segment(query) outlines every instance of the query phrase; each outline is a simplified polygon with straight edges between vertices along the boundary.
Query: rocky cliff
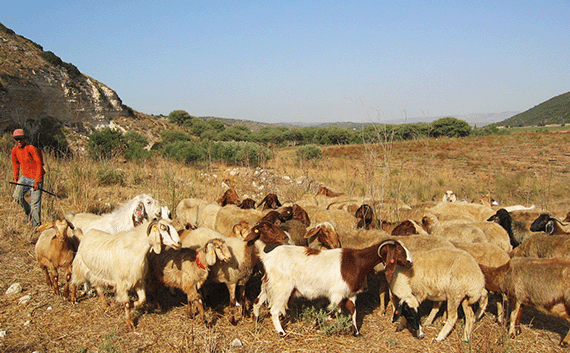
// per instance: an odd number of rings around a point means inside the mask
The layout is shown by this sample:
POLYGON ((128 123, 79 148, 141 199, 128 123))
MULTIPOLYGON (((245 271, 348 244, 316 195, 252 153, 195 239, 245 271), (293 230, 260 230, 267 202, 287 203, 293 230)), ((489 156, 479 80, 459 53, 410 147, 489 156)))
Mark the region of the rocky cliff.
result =
POLYGON ((62 127, 67 127, 79 132, 87 132, 98 127, 107 126, 114 117, 132 115, 132 111, 122 103, 116 92, 98 81, 79 72, 75 66, 62 61, 53 53, 43 51, 41 46, 17 34, 0 24, 0 132, 8 132, 17 127, 24 127, 34 139, 41 144, 50 144, 54 137, 61 142, 65 138, 62 133, 62 127))

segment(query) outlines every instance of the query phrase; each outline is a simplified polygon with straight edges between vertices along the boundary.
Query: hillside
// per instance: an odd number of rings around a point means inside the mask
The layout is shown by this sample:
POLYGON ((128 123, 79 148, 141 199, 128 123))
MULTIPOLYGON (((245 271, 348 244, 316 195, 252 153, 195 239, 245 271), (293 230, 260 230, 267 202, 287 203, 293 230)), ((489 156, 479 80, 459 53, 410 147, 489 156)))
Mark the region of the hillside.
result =
POLYGON ((52 52, 43 50, 42 46, 17 34, 0 23, 0 131, 8 132, 17 127, 24 127, 34 142, 40 145, 59 145, 59 149, 67 143, 61 127, 65 127, 81 132, 88 132, 100 126, 108 125, 112 118, 132 115, 132 111, 123 104, 116 92, 102 83, 81 73, 73 64, 65 62, 52 52))
POLYGON ((520 127, 527 126, 540 126, 556 124, 565 124, 570 122, 570 92, 567 92, 546 101, 526 111, 498 123, 496 125, 501 126, 520 127))

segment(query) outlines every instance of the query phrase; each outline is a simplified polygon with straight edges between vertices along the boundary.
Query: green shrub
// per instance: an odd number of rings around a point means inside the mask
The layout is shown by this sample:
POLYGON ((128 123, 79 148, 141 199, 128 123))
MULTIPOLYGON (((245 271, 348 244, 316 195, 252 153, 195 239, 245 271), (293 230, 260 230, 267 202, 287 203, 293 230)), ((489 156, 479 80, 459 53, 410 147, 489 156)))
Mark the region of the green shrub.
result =
POLYGON ((338 314, 336 318, 331 318, 329 312, 321 308, 317 309, 313 306, 303 306, 301 310, 300 318, 307 323, 314 323, 316 328, 320 330, 322 334, 330 336, 335 334, 350 333, 352 328, 352 320, 351 316, 343 314, 338 314))
POLYGON ((145 149, 143 144, 142 144, 138 142, 130 142, 126 147, 124 151, 124 156, 125 158, 130 160, 137 159, 141 160, 145 159, 149 159, 151 156, 151 152, 145 149))
POLYGON ((298 147, 296 150, 297 159, 300 161, 306 160, 321 159, 322 157, 322 152, 321 148, 315 145, 311 144, 312 145, 307 145, 298 147))
POLYGON ((51 51, 41 52, 38 54, 46 61, 54 66, 58 66, 64 68, 67 72, 70 78, 73 79, 81 75, 80 71, 78 70, 76 66, 70 63, 63 62, 60 58, 51 51))
POLYGON ((207 151, 205 147, 201 144, 193 141, 177 141, 175 142, 169 143, 163 146, 162 151, 163 154, 172 158, 179 161, 186 163, 201 161, 205 160, 207 155, 207 151))
POLYGON ((92 158, 97 159, 109 159, 115 155, 122 153, 126 146, 124 141, 122 132, 118 130, 113 130, 109 128, 105 128, 104 130, 92 133, 88 138, 89 153, 92 158))
POLYGON ((191 126, 191 124, 192 120, 196 117, 191 116, 190 114, 183 110, 174 110, 168 115, 168 119, 170 123, 175 124, 181 126, 188 125, 186 126, 191 126))
POLYGON ((231 141, 227 142, 215 142, 210 145, 210 150, 211 158, 218 160, 224 161, 230 164, 237 165, 257 166, 258 165, 265 160, 272 158, 271 152, 267 149, 256 143, 250 142, 242 142, 231 141))

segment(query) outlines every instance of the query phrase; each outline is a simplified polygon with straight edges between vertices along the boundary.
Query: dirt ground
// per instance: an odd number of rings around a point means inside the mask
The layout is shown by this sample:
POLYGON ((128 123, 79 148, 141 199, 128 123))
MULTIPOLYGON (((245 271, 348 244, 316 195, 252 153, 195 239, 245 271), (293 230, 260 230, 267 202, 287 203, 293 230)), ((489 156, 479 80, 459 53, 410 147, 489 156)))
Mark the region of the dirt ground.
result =
MULTIPOLYGON (((362 337, 353 337, 349 331, 329 329, 316 325, 317 316, 308 315, 306 308, 320 303, 309 303, 303 300, 295 300, 283 322, 287 334, 285 338, 278 338, 265 307, 259 324, 240 316, 236 327, 228 322, 227 308, 228 298, 225 286, 211 284, 205 288, 208 326, 186 316, 184 293, 163 291, 159 292, 163 306, 162 312, 150 305, 133 311, 137 329, 133 332, 126 329, 123 310, 113 299, 111 291, 107 297, 110 307, 106 310, 96 297, 81 297, 75 306, 60 296, 56 297, 45 283, 43 274, 34 261, 34 233, 30 230, 11 239, 4 237, 0 238, 0 286, 4 292, 12 283, 20 283, 24 290, 13 296, 0 295, 0 331, 4 332, 4 337, 0 338, 0 352, 254 352, 272 352, 276 351, 299 352, 339 351, 372 352, 565 352, 557 346, 570 327, 568 321, 545 315, 530 309, 525 310, 522 320, 522 334, 513 339, 507 337, 507 328, 495 323, 495 307, 492 301, 483 319, 476 323, 470 344, 461 341, 463 323, 461 318, 448 338, 439 343, 432 341, 443 325, 441 314, 432 326, 425 329, 426 337, 420 341, 407 329, 397 333, 391 319, 393 308, 389 305, 386 316, 380 313, 377 280, 371 278, 368 292, 360 294, 357 303, 358 319, 362 337), (20 302, 24 296, 30 296, 27 302, 20 302)), ((258 289, 259 277, 254 277, 248 286, 249 297, 253 297, 258 289)))

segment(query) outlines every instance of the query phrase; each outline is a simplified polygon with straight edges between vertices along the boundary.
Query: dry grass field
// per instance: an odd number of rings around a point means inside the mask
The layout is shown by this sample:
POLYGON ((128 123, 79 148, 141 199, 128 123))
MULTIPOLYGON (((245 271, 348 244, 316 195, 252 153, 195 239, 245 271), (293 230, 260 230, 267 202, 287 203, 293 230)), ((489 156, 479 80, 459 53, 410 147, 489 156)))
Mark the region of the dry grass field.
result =
MULTIPOLYGON (((149 193, 173 210, 182 198, 196 197, 214 202, 228 186, 235 188, 241 196, 260 200, 266 193, 275 192, 281 200, 296 200, 306 193, 315 193, 320 186, 355 196, 413 204, 440 198, 447 189, 454 190, 459 199, 475 202, 487 195, 503 205, 533 205, 563 218, 570 209, 566 202, 570 187, 567 181, 570 169, 570 135, 564 131, 545 133, 517 133, 511 135, 397 142, 374 146, 336 146, 323 148, 323 158, 317 161, 297 161, 294 148, 274 149, 274 158, 257 168, 227 166, 216 164, 187 166, 157 158, 145 162, 103 161, 98 163, 81 156, 62 161, 46 154, 46 189, 65 196, 60 199, 43 194, 43 221, 60 219, 66 211, 109 212, 119 204, 141 193, 149 193)), ((369 291, 360 295, 357 304, 359 323, 363 337, 354 337, 343 329, 341 318, 329 324, 314 325, 319 316, 304 300, 294 301, 283 323, 288 335, 284 338, 277 337, 267 311, 259 324, 242 317, 236 326, 230 325, 224 312, 228 300, 224 286, 208 285, 207 309, 208 327, 186 316, 184 294, 160 293, 168 303, 161 312, 149 306, 133 311, 137 330, 133 333, 125 327, 122 309, 108 293, 109 309, 105 310, 96 298, 81 297, 75 306, 61 297, 55 297, 44 281, 44 276, 34 260, 34 245, 38 234, 23 222, 22 211, 11 199, 11 164, 9 160, 10 139, 4 139, 0 145, 4 158, 0 159, 2 179, 0 198, 0 330, 6 334, 0 340, 1 352, 325 352, 565 352, 558 344, 570 327, 569 322, 527 309, 522 318, 522 334, 515 339, 507 337, 507 329, 494 322, 495 306, 491 303, 485 317, 475 325, 471 343, 460 342, 463 326, 461 318, 449 337, 441 343, 432 342, 444 323, 440 316, 426 331, 426 339, 418 340, 407 330, 396 332, 391 320, 392 307, 388 308, 388 315, 381 315, 378 308, 378 285, 371 280, 369 291), (13 296, 3 295, 7 288, 15 282, 22 284, 23 292, 13 296), (30 296, 28 302, 18 303, 26 295, 30 296)), ((248 287, 250 295, 258 288, 259 280, 256 276, 248 287)), ((385 214, 396 219, 398 215, 384 209, 385 214)))

